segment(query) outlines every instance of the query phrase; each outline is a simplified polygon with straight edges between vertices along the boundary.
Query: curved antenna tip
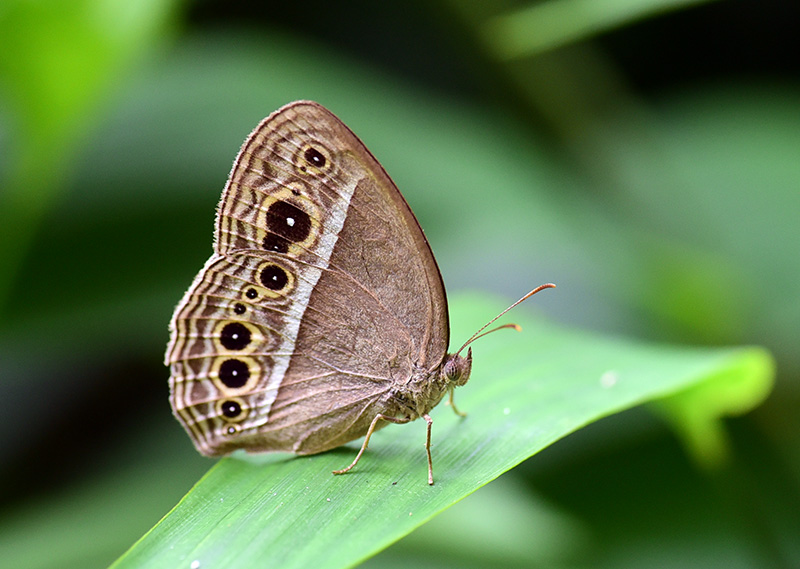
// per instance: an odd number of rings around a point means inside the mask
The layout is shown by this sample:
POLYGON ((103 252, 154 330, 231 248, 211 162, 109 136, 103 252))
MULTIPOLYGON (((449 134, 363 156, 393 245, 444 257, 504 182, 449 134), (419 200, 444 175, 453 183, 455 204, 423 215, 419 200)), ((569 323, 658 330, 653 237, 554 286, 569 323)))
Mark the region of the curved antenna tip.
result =
POLYGON ((457 355, 472 342, 485 335, 505 328, 513 328, 518 331, 522 330, 521 326, 514 324, 505 324, 484 333, 485 329, 509 311, 533 295, 547 288, 556 288, 556 285, 552 283, 547 283, 539 286, 529 292, 504 310, 484 325, 466 342, 459 349, 454 355, 457 355))

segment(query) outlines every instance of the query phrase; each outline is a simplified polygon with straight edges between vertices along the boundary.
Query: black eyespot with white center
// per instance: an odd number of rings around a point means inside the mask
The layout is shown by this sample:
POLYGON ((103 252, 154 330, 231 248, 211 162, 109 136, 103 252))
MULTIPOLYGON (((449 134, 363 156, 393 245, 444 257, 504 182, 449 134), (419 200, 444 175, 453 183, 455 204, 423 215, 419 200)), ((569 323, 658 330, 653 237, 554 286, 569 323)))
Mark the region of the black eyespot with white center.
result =
POLYGON ((222 362, 219 369, 219 378, 225 386, 231 389, 237 389, 243 387, 248 381, 250 377, 250 370, 248 365, 244 362, 238 359, 232 358, 222 362))
POLYGON ((310 146, 304 150, 303 156, 306 162, 318 169, 322 169, 327 165, 327 160, 323 154, 317 149, 310 146))
POLYGON ((267 288, 274 291, 278 291, 283 289, 289 281, 289 277, 286 271, 280 266, 273 264, 268 264, 261 269, 259 276, 261 283, 267 288))
POLYGON ((222 329, 220 335, 220 341, 226 349, 238 351, 247 347, 251 341, 251 334, 247 327, 240 323, 236 322, 232 322, 225 325, 222 329))
POLYGON ((235 419, 239 417, 242 412, 242 408, 240 404, 236 401, 232 400, 227 400, 222 402, 221 407, 221 411, 224 417, 231 419, 235 419))
POLYGON ((246 307, 244 304, 236 302, 233 306, 233 312, 238 315, 243 315, 246 311, 246 307))
POLYGON ((249 299, 253 300, 257 298, 258 297, 258 293, 254 288, 250 288, 245 292, 245 296, 249 299))
POLYGON ((308 238, 311 232, 312 226, 311 219, 307 213, 295 205, 285 201, 275 201, 269 206, 266 216, 267 227, 273 233, 291 242, 301 242, 308 238))
POLYGON ((286 239, 274 233, 269 232, 264 238, 262 244, 263 248, 266 250, 279 253, 287 253, 289 249, 289 241, 286 239))

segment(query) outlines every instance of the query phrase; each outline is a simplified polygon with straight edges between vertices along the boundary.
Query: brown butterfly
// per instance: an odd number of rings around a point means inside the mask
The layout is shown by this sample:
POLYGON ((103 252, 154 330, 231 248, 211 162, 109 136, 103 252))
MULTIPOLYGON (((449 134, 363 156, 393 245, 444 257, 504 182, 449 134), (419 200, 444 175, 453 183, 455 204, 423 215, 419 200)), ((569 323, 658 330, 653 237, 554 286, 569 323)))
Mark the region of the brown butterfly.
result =
MULTIPOLYGON (((481 330, 454 354, 448 354, 449 332, 447 303, 442 279, 428 242, 403 196, 369 150, 338 118, 316 102, 300 101, 286 105, 262 121, 246 140, 234 164, 217 210, 214 253, 194 280, 173 314, 165 363, 171 367, 171 406, 201 454, 219 457, 241 448, 254 452, 288 451, 303 455, 319 453, 365 436, 364 444, 352 464, 334 474, 350 471, 362 455, 373 432, 389 423, 406 423, 422 416, 428 423, 426 446, 429 484, 433 484, 430 439, 432 421, 428 413, 455 387, 468 382, 473 354, 459 355, 481 330)), ((555 286, 547 283, 513 305, 541 289, 555 286)))

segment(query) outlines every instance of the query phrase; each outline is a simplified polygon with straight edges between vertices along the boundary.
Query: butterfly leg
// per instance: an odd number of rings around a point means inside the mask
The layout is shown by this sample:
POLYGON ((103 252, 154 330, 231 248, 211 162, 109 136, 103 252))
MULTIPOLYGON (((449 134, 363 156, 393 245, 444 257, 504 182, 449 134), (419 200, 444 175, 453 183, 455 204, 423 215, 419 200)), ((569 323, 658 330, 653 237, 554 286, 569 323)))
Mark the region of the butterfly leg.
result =
POLYGON ((428 467, 428 481, 429 485, 433 485, 432 460, 430 448, 431 433, 433 421, 429 415, 426 412, 423 416, 427 423, 427 434, 425 448, 426 448, 428 467))
POLYGON ((378 421, 383 420, 398 424, 407 423, 411 420, 407 417, 403 418, 398 418, 381 414, 377 414, 371 423, 365 436, 365 438, 361 448, 352 463, 343 469, 331 471, 336 475, 345 473, 352 469, 356 465, 367 448, 371 436, 376 427, 378 421))
POLYGON ((447 403, 459 417, 466 417, 467 413, 460 411, 456 406, 454 400, 454 389, 450 386, 449 393, 449 397, 447 403))

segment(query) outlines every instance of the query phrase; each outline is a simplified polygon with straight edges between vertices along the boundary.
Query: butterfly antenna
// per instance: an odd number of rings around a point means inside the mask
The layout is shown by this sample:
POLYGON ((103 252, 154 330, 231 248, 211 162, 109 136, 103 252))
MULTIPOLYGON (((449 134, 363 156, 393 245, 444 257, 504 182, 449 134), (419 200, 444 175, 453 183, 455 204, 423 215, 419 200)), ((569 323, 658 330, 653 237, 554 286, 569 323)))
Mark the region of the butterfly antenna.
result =
POLYGON ((544 289, 557 287, 551 283, 547 283, 537 287, 526 294, 497 315, 484 325, 458 349, 455 355, 459 354, 470 344, 479 338, 499 330, 506 328, 513 328, 521 332, 521 327, 516 324, 505 324, 485 332, 483 331, 509 311, 530 297, 544 289))

